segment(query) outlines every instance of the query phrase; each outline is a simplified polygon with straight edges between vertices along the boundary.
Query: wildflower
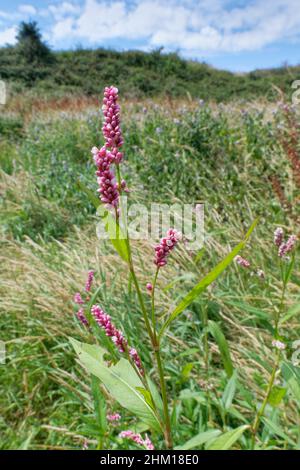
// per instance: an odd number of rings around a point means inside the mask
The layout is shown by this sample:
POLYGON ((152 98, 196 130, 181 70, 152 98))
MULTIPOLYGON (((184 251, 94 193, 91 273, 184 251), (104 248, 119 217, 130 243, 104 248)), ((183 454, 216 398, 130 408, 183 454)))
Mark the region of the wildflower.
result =
POLYGON ((119 192, 118 192, 114 174, 110 167, 113 160, 112 154, 104 146, 100 150, 96 147, 93 147, 91 151, 93 155, 94 161, 97 167, 96 175, 99 188, 97 191, 100 193, 100 198, 102 202, 109 205, 113 207, 117 207, 119 198, 119 192))
POLYGON ((279 246, 278 255, 278 256, 282 258, 292 251, 296 243, 297 239, 298 238, 294 235, 291 235, 287 241, 288 242, 283 243, 279 246))
POLYGON ((135 364, 142 376, 144 373, 143 367, 139 356, 137 352, 134 348, 128 348, 128 343, 122 332, 115 327, 111 321, 110 316, 103 311, 97 304, 91 307, 91 312, 95 319, 97 323, 105 332, 107 336, 112 338, 112 340, 118 349, 120 353, 124 353, 127 349, 132 360, 135 364))
POLYGON ((121 417, 122 416, 118 413, 114 413, 116 414, 108 414, 106 417, 109 422, 113 422, 120 421, 121 417))
POLYGON ((138 444, 144 447, 149 450, 154 450, 154 448, 153 444, 149 438, 150 437, 146 436, 145 441, 142 437, 141 434, 134 433, 133 431, 129 430, 125 431, 122 431, 119 435, 120 438, 124 438, 129 439, 138 444))
POLYGON ((90 270, 88 273, 88 276, 85 287, 85 291, 89 292, 91 288, 92 283, 94 278, 94 271, 90 270))
POLYGON ((275 340, 275 338, 272 342, 272 346, 279 350, 284 350, 286 347, 286 345, 282 342, 278 340, 275 340))
POLYGON ((118 89, 112 86, 110 87, 105 87, 104 93, 103 104, 102 108, 105 120, 102 129, 105 140, 105 146, 111 149, 111 151, 113 158, 116 163, 120 163, 123 157, 123 153, 118 150, 123 145, 123 141, 121 128, 120 123, 120 107, 118 104, 118 89))
POLYGON ((282 243, 283 242, 284 232, 282 228, 280 227, 279 227, 275 230, 274 235, 274 244, 279 247, 282 243))
POLYGON ((143 371, 143 370, 140 358, 137 352, 134 348, 130 348, 129 350, 129 354, 134 362, 139 371, 143 371))
POLYGON ((80 293, 78 291, 76 294, 75 292, 74 298, 74 302, 79 305, 83 304, 84 302, 82 298, 80 293))
POLYGON ((175 247, 178 242, 181 238, 181 234, 177 231, 174 229, 169 229, 167 233, 167 236, 162 238, 160 242, 155 248, 155 258, 154 263, 159 267, 161 267, 167 264, 167 257, 170 251, 172 251, 175 247))
POLYGON ((238 254, 235 258, 236 263, 245 268, 249 268, 250 266, 250 262, 247 260, 243 258, 239 255, 238 254))
POLYGON ((146 288, 150 293, 153 289, 153 285, 151 283, 147 283, 146 286, 146 288))
POLYGON ((77 313, 77 317, 80 322, 85 326, 88 326, 88 321, 84 314, 84 311, 82 307, 77 313))

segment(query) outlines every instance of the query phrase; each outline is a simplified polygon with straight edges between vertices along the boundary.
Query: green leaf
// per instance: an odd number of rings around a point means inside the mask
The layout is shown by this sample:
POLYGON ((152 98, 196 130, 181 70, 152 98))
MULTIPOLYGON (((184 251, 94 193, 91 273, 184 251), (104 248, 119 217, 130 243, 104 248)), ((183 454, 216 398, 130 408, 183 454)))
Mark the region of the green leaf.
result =
POLYGON ((81 343, 74 339, 69 338, 77 354, 82 365, 93 375, 99 378, 111 395, 120 405, 139 417, 143 421, 147 424, 154 430, 161 432, 160 424, 152 408, 146 401, 143 395, 139 390, 144 388, 141 381, 128 361, 122 358, 117 364, 108 367, 103 358, 105 350, 98 346, 81 343))
POLYGON ((94 403, 94 407, 97 424, 99 427, 99 433, 102 437, 105 434, 107 426, 106 413, 106 401, 100 389, 100 382, 98 378, 94 376, 92 376, 92 392, 94 403))
POLYGON ((264 424, 267 428, 270 433, 271 431, 271 434, 274 434, 280 437, 287 442, 294 447, 295 443, 283 430, 280 426, 273 421, 265 417, 262 417, 262 420, 264 424))
POLYGON ((224 391, 222 398, 222 402, 225 410, 226 410, 230 409, 235 394, 237 383, 237 371, 234 371, 234 372, 231 378, 229 379, 224 391))
POLYGON ((97 213, 101 217, 103 224, 113 246, 124 261, 128 262, 129 260, 128 241, 121 227, 112 214, 108 211, 102 206, 98 206, 97 213))
POLYGON ((300 369, 289 362, 283 362, 281 366, 281 369, 282 375, 287 383, 287 384, 294 396, 300 405, 300 369))
POLYGON ((269 404, 274 407, 275 407, 279 406, 282 400, 286 394, 287 390, 287 388, 276 386, 275 385, 272 389, 268 399, 269 404))
POLYGON ((193 449, 193 450, 197 447, 198 447, 212 439, 213 439, 221 434, 220 430, 214 429, 216 430, 211 430, 203 432, 200 433, 192 438, 182 445, 180 446, 175 447, 175 450, 188 450, 193 449))
POLYGON ((218 346, 221 356, 224 367, 225 370, 228 377, 231 377, 233 373, 234 369, 232 362, 228 345, 227 341, 221 329, 217 323, 213 321, 209 320, 208 325, 208 329, 214 338, 218 346))
POLYGON ((190 376, 192 370, 194 366, 194 363, 187 363, 183 368, 181 372, 181 380, 184 382, 188 380, 190 376))
POLYGON ((245 431, 245 430, 249 428, 249 425, 243 425, 233 430, 227 432, 223 434, 216 439, 211 443, 209 445, 206 450, 227 450, 231 448, 234 444, 242 435, 245 431))
POLYGON ((242 242, 239 243, 218 265, 197 284, 181 301, 172 313, 163 326, 158 336, 161 337, 166 329, 170 324, 174 320, 205 290, 208 286, 218 278, 233 260, 237 255, 245 246, 252 232, 258 223, 258 218, 251 226, 242 242))

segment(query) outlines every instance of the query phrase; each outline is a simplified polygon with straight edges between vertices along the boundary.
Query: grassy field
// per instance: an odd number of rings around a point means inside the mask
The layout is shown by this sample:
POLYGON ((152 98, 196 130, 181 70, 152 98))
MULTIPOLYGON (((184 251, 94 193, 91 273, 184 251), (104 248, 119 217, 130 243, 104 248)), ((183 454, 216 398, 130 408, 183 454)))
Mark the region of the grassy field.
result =
MULTIPOLYGON (((276 353, 272 346, 274 318, 281 302, 280 268, 272 234, 277 226, 283 227, 287 234, 299 233, 299 114, 288 106, 267 102, 207 104, 191 99, 146 99, 121 102, 125 143, 124 176, 131 190, 130 199, 140 202, 205 201, 205 245, 200 254, 180 248, 159 277, 158 309, 163 319, 182 296, 237 244, 255 219, 259 216, 259 223, 242 255, 251 262, 251 269, 244 269, 235 263, 170 326, 162 351, 166 365, 167 386, 175 409, 171 414, 175 445, 180 445, 209 427, 225 432, 252 423, 263 400, 276 353), (233 379, 228 380, 221 351, 213 335, 206 331, 207 318, 217 324, 227 340, 234 371, 233 379), (265 278, 257 275, 257 270, 263 270, 265 278)), ((78 182, 96 192, 95 169, 90 154, 92 145, 101 145, 101 116, 98 103, 93 98, 32 100, 27 97, 12 99, 0 117, 1 199, 1 261, 0 338, 6 344, 7 360, 0 367, 1 394, 0 399, 0 449, 81 449, 86 443, 91 450, 99 446, 99 424, 92 397, 90 378, 77 363, 68 336, 90 343, 90 336, 75 318, 74 293, 82 289, 88 269, 95 269, 99 303, 106 308, 132 344, 138 349, 153 380, 157 379, 147 339, 140 337, 136 325, 142 322, 135 294, 128 286, 128 270, 108 243, 97 239, 95 210, 78 182)), ((296 375, 291 381, 284 372, 278 373, 273 394, 268 403, 258 431, 256 446, 267 449, 300 449, 300 385, 296 375)), ((280 362, 290 364, 293 351, 292 343, 300 338, 300 274, 297 251, 293 273, 286 291, 280 336, 287 345, 280 362)), ((130 428, 142 432, 145 426, 122 409, 103 390, 102 413, 120 412, 123 418, 115 425, 106 425, 101 445, 106 449, 139 448, 118 436, 121 430, 130 428)), ((152 248, 148 242, 134 242, 137 271, 143 287, 153 275, 152 248)), ((247 430, 232 447, 247 450, 251 445, 251 433, 247 430)), ((162 438, 153 435, 154 447, 163 448, 162 438)))

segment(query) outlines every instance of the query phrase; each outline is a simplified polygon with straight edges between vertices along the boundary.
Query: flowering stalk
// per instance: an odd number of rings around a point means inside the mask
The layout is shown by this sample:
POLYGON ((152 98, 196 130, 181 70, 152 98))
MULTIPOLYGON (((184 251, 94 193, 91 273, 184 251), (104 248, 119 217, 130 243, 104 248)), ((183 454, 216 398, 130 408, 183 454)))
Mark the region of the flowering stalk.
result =
MULTIPOLYGON (((294 235, 290 236, 286 243, 283 241, 284 235, 282 228, 277 228, 274 233, 274 244, 278 249, 278 256, 280 260, 280 264, 282 281, 282 290, 280 304, 275 317, 275 324, 274 333, 277 338, 279 334, 278 330, 280 317, 284 309, 285 296, 287 285, 289 280, 289 276, 286 276, 282 267, 282 258, 292 251, 296 242, 296 238, 294 235)), ((257 412, 252 427, 252 449, 255 447, 255 439, 260 423, 273 388, 282 352, 285 348, 285 344, 276 338, 272 341, 272 345, 276 350, 276 354, 266 392, 263 402, 260 408, 257 412)))

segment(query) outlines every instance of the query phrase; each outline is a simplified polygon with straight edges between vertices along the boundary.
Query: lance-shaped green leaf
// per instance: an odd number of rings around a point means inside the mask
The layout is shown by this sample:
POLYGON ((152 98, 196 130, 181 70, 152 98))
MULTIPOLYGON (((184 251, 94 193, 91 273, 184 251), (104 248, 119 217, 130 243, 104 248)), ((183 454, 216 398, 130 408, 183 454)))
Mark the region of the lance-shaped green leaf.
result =
POLYGON ((288 386, 293 394, 299 405, 300 405, 300 368, 293 365, 292 363, 288 362, 283 362, 281 366, 281 369, 282 375, 287 383, 288 386))
POLYGON ((231 448, 234 444, 242 435, 245 431, 245 430, 249 428, 249 425, 243 425, 233 430, 227 432, 216 438, 213 442, 208 445, 207 450, 227 450, 231 448))
POLYGON ((129 261, 129 257, 128 242, 125 234, 122 229, 120 225, 116 220, 114 216, 102 206, 99 206, 97 210, 97 214, 100 215, 102 221, 106 232, 107 233, 112 244, 122 259, 127 262, 129 261))
POLYGON ((122 358, 114 365, 108 367, 103 357, 105 350, 98 346, 81 343, 74 339, 69 338, 77 354, 82 365, 93 375, 99 378, 113 398, 122 406, 137 416, 152 429, 161 433, 161 427, 157 417, 152 407, 145 399, 141 391, 144 387, 141 381, 129 362, 122 358))
POLYGON ((245 246, 251 234, 258 223, 258 218, 251 226, 244 238, 223 260, 208 274, 186 295, 172 313, 163 326, 160 332, 159 337, 161 337, 166 329, 170 324, 174 320, 211 284, 217 279, 234 259, 237 255, 245 246))
POLYGON ((232 375, 234 370, 227 341, 221 329, 217 323, 213 321, 209 320, 208 325, 209 332, 211 333, 215 340, 218 346, 221 355, 224 368, 229 379, 232 375))
POLYGON ((222 431, 214 429, 216 430, 210 430, 203 432, 200 433, 189 440, 182 445, 175 447, 175 450, 185 450, 194 449, 214 438, 215 438, 221 434, 221 432, 222 431))

